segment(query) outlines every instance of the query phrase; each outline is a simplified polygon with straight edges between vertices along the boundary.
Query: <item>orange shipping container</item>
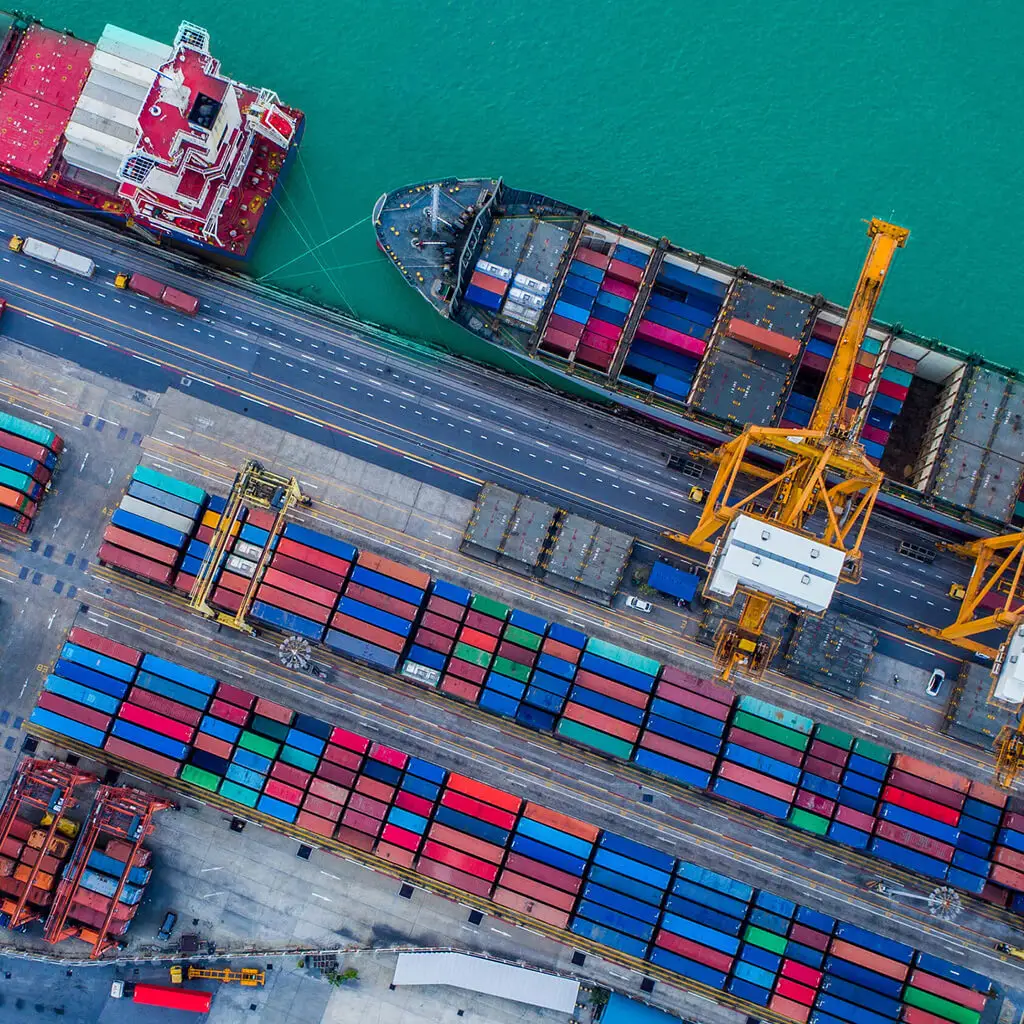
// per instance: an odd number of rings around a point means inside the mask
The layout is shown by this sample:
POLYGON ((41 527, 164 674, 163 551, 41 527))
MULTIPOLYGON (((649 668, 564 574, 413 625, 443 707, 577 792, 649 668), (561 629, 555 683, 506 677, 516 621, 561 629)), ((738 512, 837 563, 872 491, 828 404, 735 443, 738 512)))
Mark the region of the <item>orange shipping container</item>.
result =
POLYGON ((456 773, 449 775, 448 788, 449 788, 514 814, 518 812, 523 802, 520 798, 456 773))
POLYGON ((359 553, 357 560, 359 565, 410 585, 416 588, 425 590, 430 582, 430 578, 428 574, 400 564, 369 551, 364 550, 359 553))
POLYGON ((919 777, 963 794, 967 794, 971 786, 970 780, 940 767, 923 761, 906 754, 896 754, 893 759, 892 765, 896 769, 919 777))
POLYGON ((331 620, 331 624, 335 629, 396 653, 400 653, 404 647, 406 642, 405 638, 376 626, 371 625, 346 614, 336 613, 331 620))
POLYGON ((970 796, 980 801, 1000 808, 1005 807, 1008 799, 1008 792, 1001 791, 990 785, 979 781, 972 781, 969 792, 970 796))
POLYGON ((504 848, 490 843, 438 823, 435 823, 429 827, 428 835, 444 845, 449 846, 476 857, 496 864, 500 864, 505 852, 504 848))
POLYGON ((568 816, 533 803, 528 801, 523 816, 529 819, 546 825, 590 842, 596 842, 600 832, 598 828, 568 816))
POLYGON ((475 271, 472 275, 470 282, 473 285, 497 295, 503 295, 508 286, 508 283, 497 278, 491 276, 480 271, 475 271))
POLYGON ((388 861, 408 868, 412 868, 416 856, 414 852, 394 845, 390 843, 380 842, 377 846, 375 853, 379 856, 388 861))
POLYGON ((570 915, 538 901, 499 886, 491 897, 495 903, 527 915, 561 929, 567 928, 570 915))
POLYGON ((576 899, 574 895, 544 884, 528 877, 507 870, 502 873, 499 879, 500 884, 507 888, 542 901, 551 906, 567 911, 571 911, 576 899))
POLYGON ((568 703, 563 713, 564 717, 609 735, 631 742, 635 742, 639 734, 639 727, 633 726, 612 717, 574 703, 568 703))
POLYGON ((812 1008, 776 994, 769 1003, 769 1008, 784 1017, 806 1024, 812 1008))
POLYGON ((800 342, 781 334, 734 317, 729 320, 727 332, 731 337, 757 348, 769 351, 790 361, 800 352, 800 342))
POLYGON ((905 981, 910 967, 842 940, 837 939, 832 942, 830 953, 840 958, 898 981, 905 981))

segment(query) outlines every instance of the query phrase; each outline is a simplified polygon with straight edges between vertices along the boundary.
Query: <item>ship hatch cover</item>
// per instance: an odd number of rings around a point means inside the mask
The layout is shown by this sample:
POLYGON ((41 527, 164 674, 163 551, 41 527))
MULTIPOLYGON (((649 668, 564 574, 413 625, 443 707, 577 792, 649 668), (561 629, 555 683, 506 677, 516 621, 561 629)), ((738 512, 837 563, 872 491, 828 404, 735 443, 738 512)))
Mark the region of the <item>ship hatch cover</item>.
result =
POLYGON ((207 130, 211 129, 221 109, 221 103, 206 94, 199 92, 188 116, 188 121, 196 126, 207 130))

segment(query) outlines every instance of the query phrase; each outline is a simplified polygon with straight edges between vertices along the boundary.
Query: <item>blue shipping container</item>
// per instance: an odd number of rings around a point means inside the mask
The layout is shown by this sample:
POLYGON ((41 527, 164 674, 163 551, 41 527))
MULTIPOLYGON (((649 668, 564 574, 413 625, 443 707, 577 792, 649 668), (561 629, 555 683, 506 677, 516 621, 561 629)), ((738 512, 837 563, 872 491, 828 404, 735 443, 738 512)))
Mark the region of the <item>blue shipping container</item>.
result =
POLYGON ((933 955, 923 952, 919 952, 917 957, 916 966, 927 973, 933 974, 981 993, 986 994, 991 992, 993 987, 992 981, 987 977, 933 955))
POLYGON ((333 629, 328 629, 323 641, 326 646, 352 659, 386 672, 395 672, 399 659, 399 655, 385 649, 333 629))
POLYGON ((628 935, 649 942, 653 936, 654 926, 643 923, 627 915, 586 900, 580 900, 576 912, 576 916, 595 922, 623 934, 628 935))
POLYGON ((61 650, 60 658, 126 682, 130 682, 135 677, 136 669, 132 666, 73 644, 65 642, 61 650))
POLYGON ((257 804, 257 809, 262 812, 280 820, 290 823, 294 822, 298 812, 298 808, 285 802, 263 794, 257 804))
POLYGON ((111 523, 118 527, 176 549, 180 549, 184 547, 188 539, 187 534, 147 519, 136 514, 118 508, 111 516, 111 523))
POLYGON ((549 637, 556 641, 581 650, 584 648, 587 640, 587 635, 580 631, 564 625, 560 623, 552 623, 548 633, 549 637))
POLYGON ((596 864, 591 866, 587 876, 588 880, 603 886, 623 893, 643 902, 656 907, 660 906, 664 894, 662 890, 622 875, 608 868, 596 864))
POLYGON ((600 848, 640 862, 646 866, 668 873, 672 871, 675 866, 676 862, 674 857, 608 831, 604 831, 599 840, 600 848))
POLYGON ((583 859, 587 859, 593 848, 593 843, 560 831, 548 825, 523 817, 516 827, 517 834, 525 835, 538 841, 583 859))
POLYGON ((54 674, 67 680, 79 683, 88 688, 121 699, 125 696, 129 688, 128 684, 88 668, 65 660, 59 659, 55 665, 54 674))
POLYGON ((724 990, 726 982, 726 975, 705 966, 656 946, 652 951, 649 957, 650 962, 718 990, 724 990))
POLYGON ((711 777, 710 772, 682 763, 663 755, 637 747, 631 759, 635 764, 674 779, 684 784, 703 790, 709 786, 711 777))
POLYGON ((718 873, 690 862, 678 861, 676 867, 677 878, 697 884, 709 889, 713 889, 735 899, 748 903, 753 898, 754 892, 753 887, 736 879, 718 873))
POLYGON ((104 733, 99 730, 81 724, 42 708, 35 707, 30 716, 30 721, 44 728, 93 747, 101 748, 104 740, 104 733))
POLYGON ((163 755, 177 761, 185 760, 189 749, 188 745, 164 736, 121 719, 114 721, 112 729, 112 734, 136 745, 163 755))
POLYGON ((873 951, 881 955, 905 964, 910 963, 914 953, 914 948, 904 944, 859 927, 846 923, 839 923, 835 932, 836 936, 843 940, 873 951))
POLYGON ((285 742, 291 746, 317 756, 321 755, 326 745, 325 740, 305 733, 294 727, 289 730, 285 742))
POLYGON ((150 654, 145 654, 142 660, 141 668, 202 693, 212 694, 217 684, 216 680, 211 677, 150 654))
POLYGON ((54 675, 49 675, 44 684, 44 689, 52 693, 109 715, 115 715, 122 704, 120 700, 108 694, 93 690, 81 684, 64 679, 54 675))
POLYGON ((268 774, 273 763, 271 759, 243 748, 238 748, 233 753, 232 760, 235 764, 263 775, 268 774))
POLYGON ((646 941, 622 934, 612 929, 578 917, 570 922, 570 930, 574 933, 590 939, 603 945, 609 946, 634 957, 643 958, 648 945, 646 941))
POLYGON ((801 770, 797 767, 793 766, 748 749, 737 743, 727 743, 724 749, 723 756, 728 760, 744 766, 763 774, 768 775, 790 784, 794 785, 800 780, 801 770))
POLYGON ((735 955, 738 950, 740 944, 737 938, 691 920, 667 912, 663 917, 662 927, 674 934, 729 955, 735 955))
POLYGON ((386 594, 404 602, 417 606, 421 604, 424 598, 425 592, 415 587, 359 565, 352 569, 351 578, 352 583, 366 586, 376 591, 386 594))
POLYGON ((519 700, 490 688, 485 688, 480 695, 478 703, 488 711, 508 717, 515 717, 519 707, 519 700))
MULTIPOLYGON (((292 633, 309 638, 315 642, 320 642, 325 630, 325 626, 290 612, 288 612, 258 600, 253 603, 250 613, 250 617, 286 632, 292 633)), ((397 654, 394 661, 397 665, 397 654)))
POLYGON ((954 827, 893 804, 882 803, 879 812, 879 817, 894 824, 922 834, 951 845, 955 845, 960 831, 954 827))
POLYGON ((230 743, 236 742, 241 731, 239 727, 231 723, 207 715, 200 721, 199 731, 230 743))
POLYGON ((295 523, 289 523, 284 527, 283 536, 296 542, 349 562, 353 561, 356 556, 356 547, 342 540, 328 536, 295 523))
POLYGON ((737 899, 716 888, 709 888, 687 880, 683 878, 676 878, 673 882, 671 892, 689 901, 698 903, 717 910, 738 920, 743 920, 748 910, 749 902, 742 898, 737 899))
POLYGON ((586 651, 582 656, 580 663, 580 667, 593 672, 598 675, 621 683, 644 692, 650 692, 654 683, 654 677, 601 657, 586 651))
POLYGON ((945 880, 948 870, 948 865, 936 859, 879 838, 874 838, 869 845, 870 851, 880 858, 907 869, 937 880, 945 880))
POLYGON ((765 815, 782 819, 788 814, 790 805, 787 803, 726 779, 717 778, 712 785, 712 792, 724 799, 736 802, 754 809, 765 815))
POLYGON ((201 711, 205 710, 210 702, 210 697, 192 689, 147 672, 139 672, 135 685, 201 711))
POLYGON ((668 874, 655 868, 623 856, 606 849, 597 849, 593 856, 594 862, 628 876, 633 877, 652 886, 667 889, 670 879, 668 874))

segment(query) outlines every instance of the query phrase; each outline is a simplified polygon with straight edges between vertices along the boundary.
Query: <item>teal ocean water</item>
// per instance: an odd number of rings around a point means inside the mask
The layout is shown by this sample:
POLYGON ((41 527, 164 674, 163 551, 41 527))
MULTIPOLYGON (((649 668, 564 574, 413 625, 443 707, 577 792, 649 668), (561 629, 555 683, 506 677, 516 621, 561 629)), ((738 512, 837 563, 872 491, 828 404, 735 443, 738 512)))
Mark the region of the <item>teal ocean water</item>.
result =
POLYGON ((305 141, 282 205, 256 259, 256 272, 409 333, 452 342, 454 335, 377 255, 367 214, 382 191, 438 175, 498 175, 703 252, 842 302, 850 296, 866 247, 862 219, 881 215, 911 228, 909 247, 898 254, 879 314, 948 344, 1022 368, 1021 307, 1024 75, 1024 6, 1009 0, 978 4, 949 0, 825 4, 796 0, 718 0, 713 4, 636 0, 626 4, 524 0, 511 4, 305 1, 297 6, 264 0, 214 5, 159 2, 127 7, 87 0, 40 0, 32 11, 49 24, 95 40, 107 20, 169 42, 183 18, 206 25, 225 71, 246 82, 270 87, 309 115, 305 141), (342 231, 316 255, 290 260, 342 231))

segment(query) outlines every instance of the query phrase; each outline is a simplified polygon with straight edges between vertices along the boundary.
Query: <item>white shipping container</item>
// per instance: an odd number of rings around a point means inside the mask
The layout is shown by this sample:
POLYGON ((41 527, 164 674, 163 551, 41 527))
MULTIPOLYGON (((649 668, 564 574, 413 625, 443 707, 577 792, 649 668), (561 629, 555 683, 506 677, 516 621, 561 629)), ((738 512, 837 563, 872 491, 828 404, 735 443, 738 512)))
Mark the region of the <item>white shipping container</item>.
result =
POLYGON ((79 254, 63 249, 58 249, 56 258, 55 265, 68 272, 87 278, 92 278, 96 268, 93 260, 79 254))
POLYGON ((253 577, 256 567, 256 563, 234 555, 230 555, 226 560, 225 565, 228 570, 232 572, 250 579, 253 577))
POLYGON ((537 309, 542 309, 545 301, 543 297, 534 293, 518 288, 512 287, 509 292, 509 298, 518 303, 526 307, 537 309))
POLYGON ((481 259, 477 261, 475 269, 505 281, 509 281, 512 276, 512 272, 508 269, 481 259))
POLYGON ((34 238, 29 237, 24 239, 22 251, 25 255, 49 264, 55 264, 60 250, 56 246, 34 238))
POLYGON ((531 291, 542 296, 546 296, 550 292, 551 284, 520 273, 515 274, 515 284, 520 288, 531 291))
POLYGON ((235 544, 233 550, 234 554, 254 562, 258 562, 263 550, 260 546, 239 540, 235 544))
POLYGON ((404 664, 401 670, 401 674, 411 679, 429 686, 434 687, 438 686, 441 678, 441 673, 434 669, 424 665, 407 660, 404 664))

